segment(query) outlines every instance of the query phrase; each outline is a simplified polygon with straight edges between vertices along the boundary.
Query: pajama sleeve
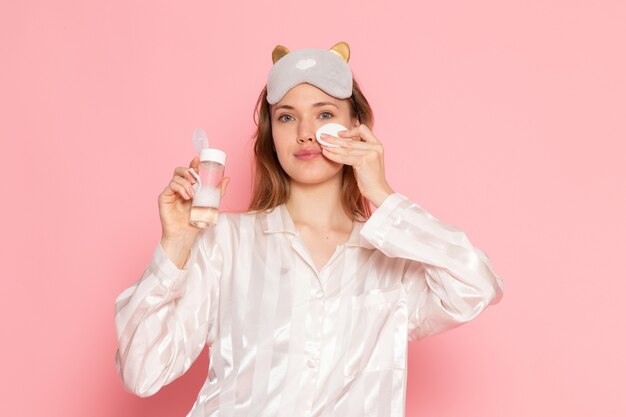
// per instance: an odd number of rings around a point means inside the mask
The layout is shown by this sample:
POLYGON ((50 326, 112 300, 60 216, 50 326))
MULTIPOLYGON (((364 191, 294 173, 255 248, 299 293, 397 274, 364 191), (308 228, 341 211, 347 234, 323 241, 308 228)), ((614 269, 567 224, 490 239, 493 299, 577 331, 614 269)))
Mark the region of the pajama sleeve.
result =
POLYGON ((117 371, 126 389, 141 397, 153 395, 162 387, 185 373, 201 352, 206 344, 210 345, 216 336, 219 290, 224 250, 216 243, 222 221, 216 227, 203 230, 195 241, 188 259, 181 270, 168 258, 160 243, 156 246, 151 260, 139 280, 119 294, 115 302, 115 320, 118 342, 118 348, 115 358, 117 371))
POLYGON ((412 341, 457 327, 475 318, 489 305, 498 303, 503 295, 503 281, 493 271, 490 261, 485 253, 472 245, 464 232, 455 226, 442 222, 416 203, 400 193, 394 193, 388 197, 366 222, 360 234, 390 258, 402 258, 406 260, 401 279, 405 291, 409 315, 408 326, 408 340, 412 341))

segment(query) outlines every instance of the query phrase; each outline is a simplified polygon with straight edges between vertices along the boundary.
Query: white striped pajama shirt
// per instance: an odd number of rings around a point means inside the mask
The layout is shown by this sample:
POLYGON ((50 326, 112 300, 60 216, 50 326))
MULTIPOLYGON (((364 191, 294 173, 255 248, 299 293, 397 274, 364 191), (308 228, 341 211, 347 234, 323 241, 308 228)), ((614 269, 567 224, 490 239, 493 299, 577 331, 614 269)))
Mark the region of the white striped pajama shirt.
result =
POLYGON ((475 318, 489 305, 501 301, 504 282, 495 274, 485 253, 472 245, 463 230, 444 223, 398 192, 389 196, 365 223, 356 221, 348 241, 338 247, 325 266, 318 271, 284 204, 262 214, 220 213, 216 227, 201 232, 184 267, 180 270, 157 244, 152 259, 140 279, 117 296, 115 316, 119 347, 116 357, 117 370, 126 388, 140 396, 150 396, 186 371, 208 343, 210 358, 208 377, 187 417, 232 416, 401 417, 405 411, 407 343, 454 328, 475 318))

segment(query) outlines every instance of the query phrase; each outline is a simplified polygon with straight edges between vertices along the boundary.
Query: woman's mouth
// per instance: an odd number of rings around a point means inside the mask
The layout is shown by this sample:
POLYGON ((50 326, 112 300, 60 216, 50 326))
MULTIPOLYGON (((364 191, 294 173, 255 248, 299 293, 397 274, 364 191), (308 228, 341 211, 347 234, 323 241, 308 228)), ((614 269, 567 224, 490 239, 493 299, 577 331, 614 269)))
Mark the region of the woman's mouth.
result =
POLYGON ((315 158, 321 155, 321 152, 317 150, 304 150, 298 152, 294 154, 295 157, 301 160, 310 160, 315 158))

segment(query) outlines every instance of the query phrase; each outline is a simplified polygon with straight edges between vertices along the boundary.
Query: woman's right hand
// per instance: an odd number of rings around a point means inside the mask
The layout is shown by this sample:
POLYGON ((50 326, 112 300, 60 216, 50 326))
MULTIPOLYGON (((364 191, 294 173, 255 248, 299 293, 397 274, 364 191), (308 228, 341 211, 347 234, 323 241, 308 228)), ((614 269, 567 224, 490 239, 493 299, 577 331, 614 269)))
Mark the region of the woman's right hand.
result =
MULTIPOLYGON (((192 185, 197 181, 188 170, 191 168, 198 174, 199 160, 198 155, 192 159, 188 169, 185 167, 177 167, 174 171, 173 178, 167 186, 158 197, 159 212, 162 228, 162 235, 161 240, 174 241, 181 243, 184 242, 184 246, 190 246, 195 240, 202 230, 190 224, 189 219, 192 205, 193 191, 192 185)), ((221 197, 223 197, 230 179, 229 177, 224 177, 221 186, 221 197)))

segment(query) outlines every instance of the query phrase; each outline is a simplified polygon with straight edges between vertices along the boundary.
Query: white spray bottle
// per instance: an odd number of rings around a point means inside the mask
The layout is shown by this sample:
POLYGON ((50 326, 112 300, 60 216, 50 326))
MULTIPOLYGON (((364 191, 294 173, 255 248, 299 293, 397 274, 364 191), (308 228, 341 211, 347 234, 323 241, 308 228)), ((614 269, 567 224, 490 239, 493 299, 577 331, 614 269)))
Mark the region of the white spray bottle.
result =
POLYGON ((192 139, 195 150, 199 155, 200 161, 197 174, 191 167, 189 171, 196 179, 196 183, 193 185, 194 193, 190 215, 190 224, 200 228, 206 228, 215 225, 218 216, 221 193, 221 185, 224 173, 226 155, 222 150, 209 148, 209 142, 205 131, 201 128, 196 128, 193 134, 192 139))

